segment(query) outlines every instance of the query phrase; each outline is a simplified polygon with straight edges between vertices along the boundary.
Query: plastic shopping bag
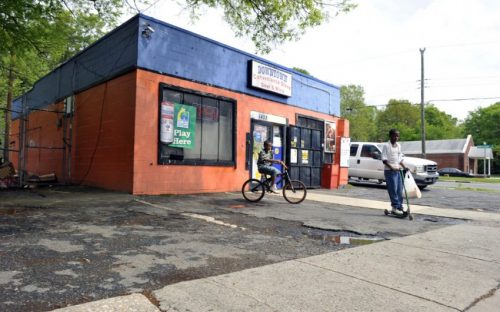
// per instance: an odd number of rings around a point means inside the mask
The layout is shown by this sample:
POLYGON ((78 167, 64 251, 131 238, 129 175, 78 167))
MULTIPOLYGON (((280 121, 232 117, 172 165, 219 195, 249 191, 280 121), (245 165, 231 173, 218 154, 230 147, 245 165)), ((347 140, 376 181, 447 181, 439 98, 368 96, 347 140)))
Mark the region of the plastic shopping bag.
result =
POLYGON ((421 192, 416 183, 412 175, 408 169, 404 175, 404 187, 405 187, 408 198, 421 198, 421 192))

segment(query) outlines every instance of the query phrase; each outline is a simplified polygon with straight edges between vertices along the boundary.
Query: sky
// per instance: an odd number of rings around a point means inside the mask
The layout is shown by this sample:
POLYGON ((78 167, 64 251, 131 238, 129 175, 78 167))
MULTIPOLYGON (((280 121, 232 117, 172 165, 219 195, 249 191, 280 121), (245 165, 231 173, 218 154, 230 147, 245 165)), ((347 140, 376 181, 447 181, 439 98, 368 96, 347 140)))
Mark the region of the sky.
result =
MULTIPOLYGON (((421 77, 421 49, 425 48, 424 54, 424 102, 433 104, 441 110, 460 120, 465 119, 470 112, 500 101, 500 1, 494 0, 352 0, 359 6, 353 11, 333 17, 321 26, 311 29, 297 42, 290 42, 274 48, 272 52, 261 57, 290 68, 295 67, 306 69, 312 76, 338 86, 353 84, 364 87, 366 104, 382 109, 390 99, 401 99, 416 103, 421 103, 420 81, 421 77)), ((190 21, 189 13, 181 8, 176 1, 155 0, 150 8, 142 7, 142 13, 248 52, 255 53, 255 48, 249 38, 236 38, 229 25, 224 22, 221 11, 207 9, 198 21, 190 21)))

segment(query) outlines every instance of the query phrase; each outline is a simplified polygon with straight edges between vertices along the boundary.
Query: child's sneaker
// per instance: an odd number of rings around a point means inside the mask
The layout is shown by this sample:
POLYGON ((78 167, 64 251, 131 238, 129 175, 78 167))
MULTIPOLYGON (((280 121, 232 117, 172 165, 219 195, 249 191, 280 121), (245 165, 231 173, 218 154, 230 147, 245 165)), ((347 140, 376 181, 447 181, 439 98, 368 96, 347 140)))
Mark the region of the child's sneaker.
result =
POLYGON ((277 188, 276 185, 272 185, 274 186, 271 186, 270 190, 271 192, 276 194, 279 193, 277 188))

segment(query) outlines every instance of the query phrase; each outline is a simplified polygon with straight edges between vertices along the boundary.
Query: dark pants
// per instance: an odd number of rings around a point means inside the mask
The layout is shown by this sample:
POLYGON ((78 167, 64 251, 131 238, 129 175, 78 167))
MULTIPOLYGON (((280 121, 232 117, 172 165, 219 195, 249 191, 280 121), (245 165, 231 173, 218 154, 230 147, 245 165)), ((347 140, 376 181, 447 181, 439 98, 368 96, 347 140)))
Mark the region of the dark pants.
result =
POLYGON ((387 190, 389 194, 391 202, 391 207, 398 209, 403 209, 403 185, 400 173, 399 171, 388 170, 384 170, 384 174, 386 182, 387 190))

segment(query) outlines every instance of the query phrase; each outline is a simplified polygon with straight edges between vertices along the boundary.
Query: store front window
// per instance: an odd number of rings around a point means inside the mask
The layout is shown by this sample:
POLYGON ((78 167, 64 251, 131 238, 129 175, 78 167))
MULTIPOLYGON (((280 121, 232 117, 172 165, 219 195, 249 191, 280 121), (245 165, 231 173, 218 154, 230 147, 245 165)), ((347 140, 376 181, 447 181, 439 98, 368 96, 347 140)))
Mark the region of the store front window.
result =
POLYGON ((159 152, 159 164, 209 165, 234 166, 235 151, 234 153, 235 102, 229 99, 200 93, 195 91, 176 88, 161 84, 160 89, 160 129, 159 152))

